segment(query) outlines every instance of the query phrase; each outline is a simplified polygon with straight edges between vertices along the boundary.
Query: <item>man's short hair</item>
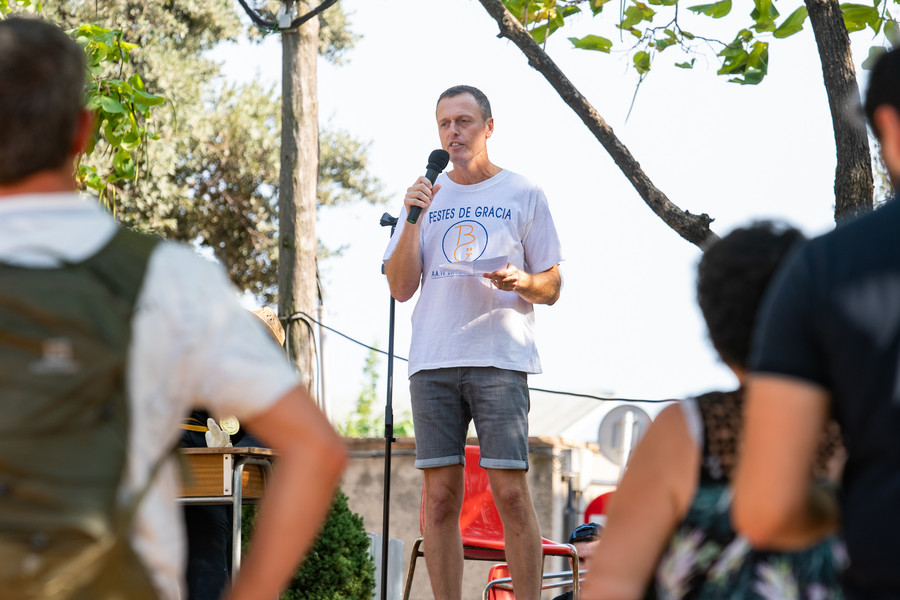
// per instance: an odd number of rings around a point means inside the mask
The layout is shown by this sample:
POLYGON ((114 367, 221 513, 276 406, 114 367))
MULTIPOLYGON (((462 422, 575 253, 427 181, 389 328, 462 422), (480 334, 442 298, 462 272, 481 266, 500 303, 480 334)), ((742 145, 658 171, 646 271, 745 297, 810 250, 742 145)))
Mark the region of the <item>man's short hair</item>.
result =
POLYGON ((741 368, 746 367, 757 312, 768 284, 784 258, 795 245, 804 239, 803 233, 792 227, 763 220, 749 226, 736 229, 715 243, 704 252, 698 267, 697 291, 698 301, 713 345, 725 364, 741 368))
POLYGON ((592 542, 600 539, 602 531, 602 527, 599 523, 591 522, 577 526, 572 532, 569 537, 568 543, 572 544, 584 542, 592 542))
POLYGON ((473 95, 481 110, 483 120, 486 121, 492 117, 490 102, 484 93, 477 88, 467 85, 456 85, 445 90, 438 98, 437 105, 442 99, 455 97, 467 93, 473 95))
POLYGON ((876 137, 880 135, 876 128, 873 116, 876 109, 882 105, 888 105, 900 112, 900 49, 894 49, 883 54, 877 61, 870 74, 864 107, 867 119, 876 137))
POLYGON ((0 185, 14 183, 38 172, 61 167, 71 151, 80 112, 84 105, 85 53, 78 44, 57 27, 47 22, 32 18, 12 17, 0 22, 0 185))

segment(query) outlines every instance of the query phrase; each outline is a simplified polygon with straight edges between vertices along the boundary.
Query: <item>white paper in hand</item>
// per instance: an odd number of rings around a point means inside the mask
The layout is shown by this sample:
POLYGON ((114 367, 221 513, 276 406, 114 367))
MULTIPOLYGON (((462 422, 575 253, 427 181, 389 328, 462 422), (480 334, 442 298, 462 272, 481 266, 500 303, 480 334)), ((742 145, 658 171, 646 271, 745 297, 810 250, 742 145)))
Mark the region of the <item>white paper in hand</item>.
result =
POLYGON ((460 275, 482 277, 484 273, 490 273, 505 268, 508 264, 508 256, 497 257, 472 261, 447 263, 440 265, 439 269, 444 272, 450 272, 460 275))

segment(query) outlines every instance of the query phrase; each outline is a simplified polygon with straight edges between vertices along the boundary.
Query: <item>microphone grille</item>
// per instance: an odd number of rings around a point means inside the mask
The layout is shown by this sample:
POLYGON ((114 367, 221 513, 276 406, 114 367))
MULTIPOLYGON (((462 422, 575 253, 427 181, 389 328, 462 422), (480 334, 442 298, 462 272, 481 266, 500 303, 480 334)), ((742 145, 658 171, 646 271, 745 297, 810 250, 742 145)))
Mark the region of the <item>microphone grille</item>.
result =
POLYGON ((439 172, 443 171, 449 162, 449 154, 446 150, 438 149, 431 152, 429 156, 427 168, 431 168, 439 172))

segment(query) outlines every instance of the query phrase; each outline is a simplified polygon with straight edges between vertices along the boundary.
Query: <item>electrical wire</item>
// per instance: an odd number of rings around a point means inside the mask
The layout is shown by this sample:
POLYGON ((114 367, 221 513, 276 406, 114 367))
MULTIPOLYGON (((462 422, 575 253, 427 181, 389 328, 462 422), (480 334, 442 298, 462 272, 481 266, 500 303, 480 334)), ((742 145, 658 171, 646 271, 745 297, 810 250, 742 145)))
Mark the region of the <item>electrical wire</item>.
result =
MULTIPOLYGON (((575 397, 591 399, 604 402, 647 403, 651 404, 672 402, 672 399, 633 399, 614 397, 607 397, 589 394, 571 392, 532 387, 528 387, 530 391, 575 397)), ((369 345, 333 328, 321 323, 312 317, 301 311, 295 313, 290 317, 302 316, 302 319, 294 319, 306 322, 312 333, 312 326, 309 321, 342 337, 351 342, 382 355, 389 356, 389 353, 378 348, 369 345)), ((395 354, 393 358, 403 361, 408 362, 408 358, 403 357, 395 354)))
POLYGON ((286 351, 290 357, 290 328, 292 323, 299 321, 305 324, 308 332, 308 336, 311 341, 315 367, 314 377, 316 401, 319 406, 322 406, 322 382, 324 375, 320 366, 321 357, 319 353, 315 334, 312 323, 315 323, 325 327, 301 311, 302 312, 296 312, 283 319, 285 323, 286 337, 286 351))

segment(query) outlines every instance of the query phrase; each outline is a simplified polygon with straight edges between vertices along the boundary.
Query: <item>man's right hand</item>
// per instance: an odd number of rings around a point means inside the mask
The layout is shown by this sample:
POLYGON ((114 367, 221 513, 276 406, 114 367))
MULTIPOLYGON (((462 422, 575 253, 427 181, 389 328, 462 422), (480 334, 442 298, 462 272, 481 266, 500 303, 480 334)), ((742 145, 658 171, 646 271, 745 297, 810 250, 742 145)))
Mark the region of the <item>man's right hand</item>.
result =
POLYGON ((404 203, 408 215, 410 210, 413 206, 419 206, 423 213, 428 209, 435 195, 440 189, 441 185, 433 185, 425 176, 420 176, 412 186, 408 188, 404 199, 404 203))
POLYGON ((347 460, 346 445, 302 386, 297 385, 263 413, 245 419, 248 430, 270 447, 278 451, 277 463, 273 476, 267 485, 255 526, 253 542, 226 598, 230 600, 267 600, 278 597, 295 572, 299 562, 310 550, 331 507, 335 492, 347 460))
POLYGON ((420 176, 412 186, 408 188, 403 201, 408 215, 412 207, 416 206, 422 208, 422 212, 414 225, 404 220, 397 245, 392 255, 385 263, 385 272, 392 295, 397 301, 404 302, 410 299, 416 292, 420 283, 422 275, 422 264, 419 238, 421 231, 420 226, 423 221, 424 212, 429 208, 435 195, 440 189, 441 185, 433 185, 426 177, 420 176))

